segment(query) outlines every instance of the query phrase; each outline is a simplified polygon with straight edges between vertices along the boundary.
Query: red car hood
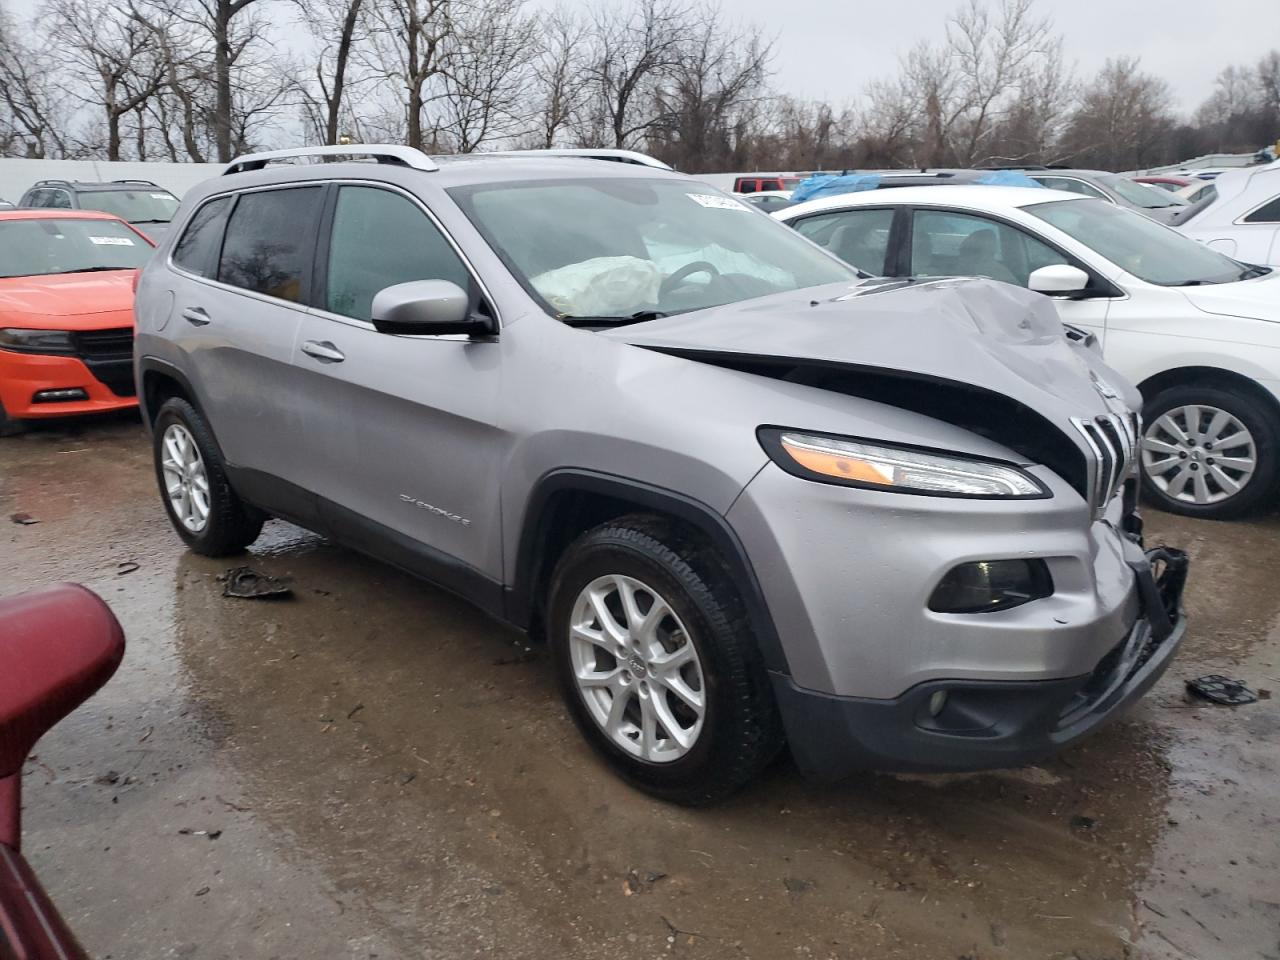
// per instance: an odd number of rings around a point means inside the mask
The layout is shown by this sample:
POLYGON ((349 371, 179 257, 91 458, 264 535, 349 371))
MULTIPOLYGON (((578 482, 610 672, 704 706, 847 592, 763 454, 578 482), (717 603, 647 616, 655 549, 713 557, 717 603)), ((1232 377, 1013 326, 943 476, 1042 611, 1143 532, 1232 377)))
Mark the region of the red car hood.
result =
POLYGON ((132 285, 136 270, 115 270, 107 272, 8 278, 0 278, 0 326, 61 329, 87 329, 103 327, 104 321, 111 325, 131 325, 134 295, 132 285))

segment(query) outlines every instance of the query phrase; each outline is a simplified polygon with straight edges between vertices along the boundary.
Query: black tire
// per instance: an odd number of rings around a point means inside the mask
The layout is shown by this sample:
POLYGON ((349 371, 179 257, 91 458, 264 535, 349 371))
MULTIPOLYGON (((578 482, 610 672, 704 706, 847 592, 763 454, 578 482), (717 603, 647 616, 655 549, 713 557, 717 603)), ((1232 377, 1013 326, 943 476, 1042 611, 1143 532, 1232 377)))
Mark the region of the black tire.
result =
MULTIPOLYGON (((1173 498, 1156 483, 1144 468, 1142 482, 1145 497, 1149 503, 1167 512, 1204 519, 1227 520, 1247 515, 1273 503, 1280 477, 1280 425, 1275 414, 1264 402, 1247 391, 1228 386, 1188 384, 1165 389, 1150 399, 1144 406, 1144 429, 1149 432, 1160 417, 1172 410, 1191 405, 1217 408, 1229 414, 1245 426, 1254 439, 1257 467, 1238 492, 1212 503, 1198 504, 1173 498)), ((1207 460, 1214 450, 1197 450, 1197 455, 1207 460)), ((1215 494, 1223 488, 1216 481, 1212 481, 1215 494)), ((1197 472, 1206 468, 1197 462, 1197 472)))
POLYGON ((156 418, 153 433, 153 455, 155 472, 163 504, 175 531, 193 552, 210 557, 230 556, 241 552, 258 538, 266 517, 255 508, 243 502, 232 488, 227 478, 225 464, 208 424, 187 400, 175 397, 168 400, 161 406, 156 418), (193 438, 203 460, 209 484, 209 515, 205 526, 198 533, 187 529, 176 515, 167 492, 161 461, 165 430, 174 423, 183 425, 193 438))
POLYGON ((755 777, 778 754, 784 742, 780 719, 756 640, 736 591, 715 552, 660 518, 632 514, 586 532, 565 551, 552 578, 548 606, 549 644, 567 707, 582 734, 624 780, 653 795, 682 805, 701 806, 721 801, 755 777), (661 594, 685 627, 702 665, 705 705, 701 732, 684 757, 660 763, 633 756, 614 743, 592 716, 574 678, 569 638, 572 609, 581 591, 596 578, 611 574, 633 577, 661 594))
POLYGON ((16 436, 26 431, 27 427, 27 422, 22 420, 13 419, 8 417, 2 405, 0 405, 0 438, 16 436))

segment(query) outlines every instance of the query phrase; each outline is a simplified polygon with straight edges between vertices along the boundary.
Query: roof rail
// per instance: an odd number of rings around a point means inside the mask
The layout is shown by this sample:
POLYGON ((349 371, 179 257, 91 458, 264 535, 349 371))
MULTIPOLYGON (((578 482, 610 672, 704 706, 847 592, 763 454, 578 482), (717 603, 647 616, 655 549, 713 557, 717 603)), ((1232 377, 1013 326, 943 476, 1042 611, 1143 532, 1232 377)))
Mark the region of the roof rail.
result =
POLYGON ((471 154, 457 155, 461 157, 496 157, 509 158, 532 157, 576 157, 634 164, 665 170, 674 170, 671 166, 651 156, 631 150, 608 148, 595 149, 589 148, 551 148, 547 149, 512 150, 508 151, 484 151, 471 154))
POLYGON ((135 184, 157 187, 160 186, 153 181, 142 179, 119 179, 111 181, 112 183, 121 184, 135 184))
POLYGON ((41 186, 55 184, 71 186, 72 181, 61 178, 54 178, 52 179, 43 179, 36 182, 33 186, 41 186))
POLYGON ((435 171, 440 168, 430 157, 416 149, 402 145, 380 144, 353 144, 349 145, 314 146, 279 150, 241 156, 230 162, 224 170, 223 175, 259 170, 273 162, 303 158, 367 157, 381 163, 404 166, 425 171, 435 171))

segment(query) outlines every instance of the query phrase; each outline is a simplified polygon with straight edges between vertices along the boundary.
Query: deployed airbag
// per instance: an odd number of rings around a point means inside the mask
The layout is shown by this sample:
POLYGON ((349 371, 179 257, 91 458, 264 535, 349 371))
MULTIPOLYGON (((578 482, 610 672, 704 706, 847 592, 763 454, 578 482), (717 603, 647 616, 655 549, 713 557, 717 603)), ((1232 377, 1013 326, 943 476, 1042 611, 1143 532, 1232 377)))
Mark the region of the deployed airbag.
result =
POLYGON ((530 280, 536 291, 561 314, 571 316, 613 316, 634 311, 635 304, 656 303, 662 278, 660 271, 652 261, 630 256, 615 256, 595 258, 567 265, 539 274, 530 280))

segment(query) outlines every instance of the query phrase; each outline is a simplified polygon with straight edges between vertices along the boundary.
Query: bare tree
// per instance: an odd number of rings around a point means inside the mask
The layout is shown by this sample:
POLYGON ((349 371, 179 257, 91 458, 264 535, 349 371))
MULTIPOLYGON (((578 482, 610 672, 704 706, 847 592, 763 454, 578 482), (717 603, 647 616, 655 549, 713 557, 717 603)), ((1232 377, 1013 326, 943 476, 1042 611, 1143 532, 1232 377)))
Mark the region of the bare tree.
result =
POLYGON ((664 119, 657 112, 656 94, 658 85, 669 77, 678 62, 682 41, 689 29, 690 11, 680 0, 636 0, 634 7, 626 12, 615 9, 597 10, 592 21, 594 51, 586 69, 594 111, 584 132, 591 141, 604 136, 608 146, 622 148, 638 145, 640 139, 664 119))
POLYGON ((1172 94, 1166 82, 1142 71, 1138 58, 1124 57, 1108 61, 1095 80, 1084 88, 1079 107, 1073 116, 1064 139, 1064 144, 1075 162, 1082 165, 1094 165, 1107 169, 1131 169, 1169 161, 1170 137, 1175 125, 1171 107, 1172 94))
POLYGON ((51 81, 55 69, 48 51, 24 42, 20 35, 19 26, 6 10, 0 9, 0 153, 17 153, 34 158, 66 155, 67 150, 62 117, 51 81))
POLYGON ((376 24, 372 33, 374 62, 382 75, 402 89, 401 114, 404 121, 404 139, 409 146, 417 148, 438 147, 434 135, 429 145, 424 134, 425 106, 436 98, 439 78, 443 72, 449 43, 456 29, 454 10, 455 0, 381 0, 373 8, 376 24))
POLYGON ((762 40, 755 29, 727 27, 721 10, 713 5, 697 10, 684 40, 679 45, 668 78, 658 86, 655 112, 662 122, 653 129, 649 144, 659 155, 682 170, 697 171, 733 168, 740 160, 740 146, 734 139, 745 131, 740 121, 761 100, 772 54, 771 44, 762 40))
POLYGON ((53 0, 44 8, 43 16, 59 39, 58 47, 67 94, 102 112, 106 132, 105 151, 107 160, 120 160, 122 156, 122 128, 127 116, 141 110, 163 85, 164 71, 152 31, 145 28, 131 14, 131 8, 112 7, 101 9, 90 0, 53 0))
POLYGON ((315 89, 319 91, 318 100, 311 96, 309 87, 304 94, 305 105, 311 109, 313 124, 324 144, 337 144, 343 120, 353 49, 367 40, 361 17, 364 0, 303 0, 302 7, 306 19, 320 46, 314 70, 315 89))
POLYGON ((534 128, 528 135, 528 145, 535 148, 552 148, 577 119, 583 107, 588 84, 584 62, 587 52, 587 30, 583 22, 574 14, 564 9, 556 9, 544 20, 538 49, 530 66, 532 95, 529 99, 529 113, 535 120, 534 128))

